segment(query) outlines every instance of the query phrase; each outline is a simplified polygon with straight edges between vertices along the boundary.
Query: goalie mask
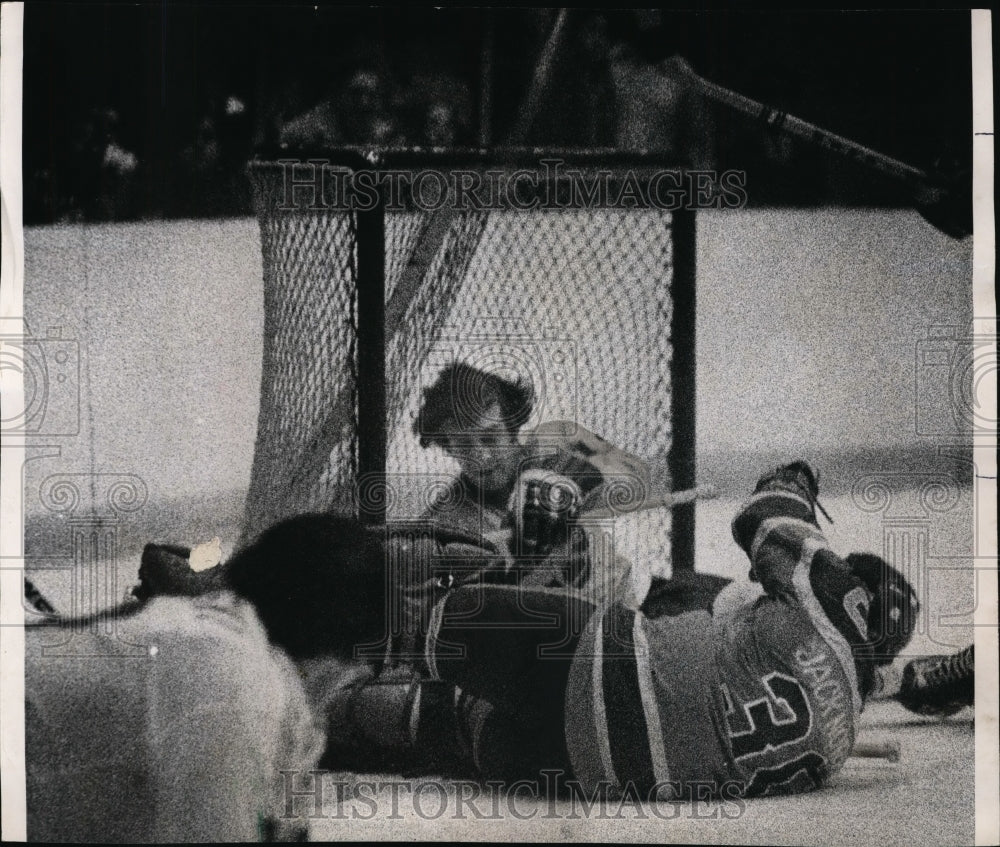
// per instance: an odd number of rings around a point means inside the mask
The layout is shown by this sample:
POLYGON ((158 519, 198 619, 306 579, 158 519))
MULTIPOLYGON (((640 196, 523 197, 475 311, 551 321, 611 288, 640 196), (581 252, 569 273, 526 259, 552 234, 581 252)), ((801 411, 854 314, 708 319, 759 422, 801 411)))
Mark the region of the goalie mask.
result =
POLYGON ((873 596, 869 609, 867 621, 869 640, 873 650, 873 657, 876 665, 887 665, 905 648, 911 639, 920 607, 915 590, 901 573, 879 556, 869 553, 852 553, 847 558, 847 562, 854 574, 862 580, 873 596))

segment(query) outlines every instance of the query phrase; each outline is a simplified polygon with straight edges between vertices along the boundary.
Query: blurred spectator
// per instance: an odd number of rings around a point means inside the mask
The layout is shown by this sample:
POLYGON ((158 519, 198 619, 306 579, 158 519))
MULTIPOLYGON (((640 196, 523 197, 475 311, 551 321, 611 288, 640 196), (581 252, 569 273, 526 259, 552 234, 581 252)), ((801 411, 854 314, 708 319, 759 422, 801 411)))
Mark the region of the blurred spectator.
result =
POLYGON ((616 94, 609 68, 610 45, 607 20, 603 14, 580 11, 570 15, 562 48, 557 54, 543 98, 545 105, 535 117, 530 131, 531 143, 563 147, 613 147, 616 110, 616 94))
POLYGON ((343 143, 336 116, 336 111, 332 98, 323 101, 310 109, 296 116, 281 127, 278 144, 284 149, 303 150, 322 150, 343 143))
POLYGON ((210 112, 200 120, 196 133, 194 143, 185 148, 182 152, 182 158, 186 160, 188 165, 195 174, 207 176, 212 175, 218 168, 220 157, 220 152, 217 129, 214 116, 210 112))
POLYGON ((458 122, 452 105, 445 102, 439 101, 431 104, 427 111, 421 141, 430 147, 455 147, 459 135, 458 122))
POLYGON ((178 199, 177 211, 184 215, 195 215, 200 212, 217 215, 224 204, 222 193, 222 172, 220 162, 221 154, 214 108, 212 104, 199 120, 192 141, 181 150, 178 157, 180 174, 178 180, 184 187, 178 199))
POLYGON ((280 147, 291 150, 318 151, 339 145, 376 146, 401 146, 407 143, 399 118, 392 107, 394 100, 392 86, 388 73, 373 67, 363 67, 354 71, 340 90, 307 111, 297 116, 283 126, 279 138, 280 147))
POLYGON ((616 147, 627 150, 646 150, 663 152, 678 165, 705 170, 715 168, 715 159, 708 111, 702 99, 690 86, 681 70, 668 60, 655 65, 645 60, 630 42, 619 41, 612 47, 610 55, 610 70, 616 93, 617 117, 615 136, 616 147))
POLYGON ((169 213, 186 216, 247 214, 251 209, 249 185, 246 174, 246 165, 251 153, 252 119, 245 103, 238 94, 211 96, 187 137, 188 141, 177 153, 170 169, 170 177, 163 189, 170 194, 166 204, 169 213))
POLYGON ((574 144, 582 146, 605 147, 613 146, 617 114, 614 83, 610 70, 610 46, 607 22, 603 15, 593 14, 585 21, 581 31, 579 71, 585 96, 582 106, 584 122, 581 135, 574 144))
MULTIPOLYGON (((70 194, 67 205, 72 210, 79 210, 85 218, 96 220, 114 220, 134 216, 133 203, 139 162, 136 154, 126 148, 119 138, 119 116, 115 109, 106 107, 89 111, 76 138, 74 153, 77 165, 70 183, 70 194)), ((73 211, 69 211, 68 216, 74 217, 73 211)))
POLYGON ((387 74, 374 69, 359 69, 351 77, 341 97, 340 107, 345 143, 356 145, 394 146, 406 144, 397 116, 393 114, 390 108, 393 93, 387 74))
POLYGON ((251 155, 252 116, 243 98, 235 94, 230 94, 226 98, 219 125, 220 163, 226 200, 226 212, 230 214, 248 213, 252 208, 250 196, 250 185, 247 178, 246 165, 251 155))
POLYGON ((467 85, 455 76, 443 72, 413 76, 406 91, 398 98, 399 113, 405 116, 409 130, 407 134, 418 146, 443 147, 466 146, 472 144, 473 120, 472 99, 467 85))

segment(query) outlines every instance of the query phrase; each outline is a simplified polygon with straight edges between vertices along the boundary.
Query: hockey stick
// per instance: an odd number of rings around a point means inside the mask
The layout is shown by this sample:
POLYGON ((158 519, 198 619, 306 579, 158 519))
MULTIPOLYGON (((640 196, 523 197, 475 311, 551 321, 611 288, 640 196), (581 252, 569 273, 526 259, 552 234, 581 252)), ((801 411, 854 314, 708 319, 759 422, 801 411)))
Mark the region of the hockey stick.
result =
POLYGON ((522 435, 522 445, 542 462, 538 470, 545 474, 592 477, 601 478, 601 483, 591 488, 585 485, 586 492, 579 516, 597 519, 612 518, 629 513, 681 506, 699 499, 711 499, 718 494, 714 486, 704 485, 685 490, 672 491, 653 487, 650 465, 634 453, 621 449, 576 421, 554 419, 540 424, 522 435), (551 456, 562 458, 553 465, 546 465, 545 460, 551 456), (616 490, 621 493, 621 503, 614 503, 616 490))
POLYGON ((850 754, 851 758, 876 758, 885 759, 893 764, 901 761, 901 750, 899 741, 887 738, 875 738, 873 739, 861 739, 854 746, 850 754))
POLYGON ((536 66, 530 88, 518 113, 518 118, 507 139, 507 144, 512 146, 522 144, 526 141, 531 126, 538 114, 544 94, 549 85, 555 59, 564 38, 569 9, 561 8, 536 66))
POLYGON ((676 73, 690 83, 704 97, 762 123, 770 130, 798 138, 879 172, 904 184, 921 215, 932 224, 953 237, 960 238, 972 233, 971 196, 966 203, 963 184, 948 185, 920 169, 782 111, 775 109, 699 76, 684 58, 674 55, 663 64, 664 70, 676 73))
MULTIPOLYGON (((393 294, 386 306, 386 327, 400 327, 404 317, 419 290, 425 274, 439 251, 459 214, 458 210, 444 206, 431 215, 419 237, 402 272, 393 294)), ((548 87, 555 59, 564 39, 568 9, 560 10, 537 63, 530 87, 517 114, 517 120, 506 140, 506 145, 513 146, 523 144, 540 108, 545 91, 548 87)), ((447 305, 437 310, 442 321, 447 313, 447 305)), ((467 251, 469 262, 474 249, 467 251)))
POLYGON ((674 491, 663 491, 651 492, 635 503, 627 503, 620 506, 608 505, 600 508, 582 511, 580 515, 580 519, 595 519, 616 518, 624 515, 662 508, 669 509, 694 502, 700 499, 712 499, 719 495, 714 485, 706 484, 689 489, 674 491))

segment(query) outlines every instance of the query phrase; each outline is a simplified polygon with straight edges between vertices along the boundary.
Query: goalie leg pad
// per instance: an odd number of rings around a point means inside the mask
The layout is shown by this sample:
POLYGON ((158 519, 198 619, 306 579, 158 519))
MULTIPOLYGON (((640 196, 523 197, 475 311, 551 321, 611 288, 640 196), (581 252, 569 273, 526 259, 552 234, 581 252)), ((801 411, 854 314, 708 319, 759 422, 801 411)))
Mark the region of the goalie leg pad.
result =
POLYGON ((347 690, 331 704, 328 713, 328 744, 321 763, 323 767, 339 770, 400 772, 409 776, 434 774, 452 777, 471 775, 473 771, 471 751, 463 719, 461 691, 448 682, 405 677, 405 673, 388 673, 377 679, 347 690))

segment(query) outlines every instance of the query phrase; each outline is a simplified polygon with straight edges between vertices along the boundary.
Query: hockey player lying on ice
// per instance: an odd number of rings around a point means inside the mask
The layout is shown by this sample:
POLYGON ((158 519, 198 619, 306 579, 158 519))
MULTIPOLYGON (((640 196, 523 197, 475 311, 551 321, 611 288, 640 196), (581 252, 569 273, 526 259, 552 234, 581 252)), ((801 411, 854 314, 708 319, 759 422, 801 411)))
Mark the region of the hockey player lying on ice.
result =
MULTIPOLYGON (((382 770, 388 761, 409 772, 463 773, 498 779, 536 778, 541 770, 559 770, 589 793, 685 798, 695 786, 714 786, 717 794, 748 796, 804 791, 823 785, 850 756, 860 712, 872 688, 877 666, 889 663, 910 639, 917 610, 916 595, 902 576, 875 555, 853 554, 843 560, 829 548, 816 520, 817 476, 806 463, 796 462, 764 475, 733 522, 733 535, 750 558, 750 582, 736 583, 706 574, 684 573, 656 582, 638 609, 616 599, 600 608, 571 590, 435 580, 439 587, 423 640, 421 679, 393 685, 375 681, 378 668, 365 680, 331 690, 325 704, 329 743, 323 764, 340 769, 382 770)), ((280 591, 283 562, 289 554, 324 556, 324 551, 310 551, 303 537, 329 517, 305 516, 267 530, 250 550, 274 567, 274 591, 280 591)), ((190 590, 191 581, 172 577, 171 568, 148 551, 145 577, 151 591, 190 590)), ((328 598, 330 615, 360 614, 335 595, 328 598)), ((384 614, 385 604, 367 611, 373 618, 384 614)))

